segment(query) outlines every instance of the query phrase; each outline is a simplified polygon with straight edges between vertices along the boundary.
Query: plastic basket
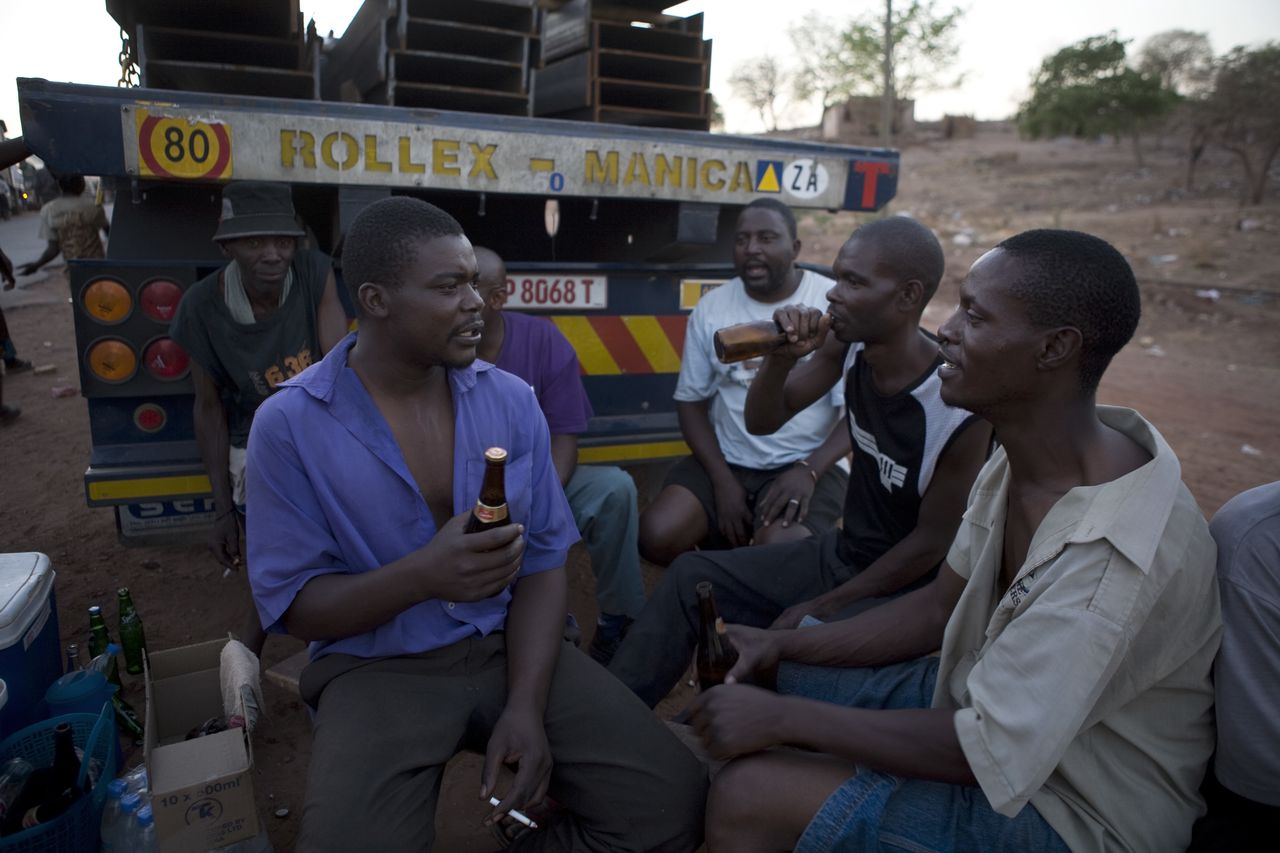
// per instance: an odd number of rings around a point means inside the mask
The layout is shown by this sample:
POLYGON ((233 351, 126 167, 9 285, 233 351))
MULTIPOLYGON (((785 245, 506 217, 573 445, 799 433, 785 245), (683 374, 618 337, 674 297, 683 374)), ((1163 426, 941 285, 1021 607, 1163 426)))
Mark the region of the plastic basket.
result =
POLYGON ((93 853, 99 849, 100 824, 109 782, 117 776, 119 759, 112 704, 107 702, 100 714, 68 714, 41 721, 16 732, 0 744, 0 764, 13 757, 22 757, 36 767, 51 766, 54 757, 53 732, 58 724, 65 722, 72 726, 74 743, 84 751, 79 783, 84 784, 91 758, 101 762, 101 770, 92 790, 53 821, 0 839, 0 850, 4 853, 34 853, 38 851, 55 851, 59 853, 93 853))

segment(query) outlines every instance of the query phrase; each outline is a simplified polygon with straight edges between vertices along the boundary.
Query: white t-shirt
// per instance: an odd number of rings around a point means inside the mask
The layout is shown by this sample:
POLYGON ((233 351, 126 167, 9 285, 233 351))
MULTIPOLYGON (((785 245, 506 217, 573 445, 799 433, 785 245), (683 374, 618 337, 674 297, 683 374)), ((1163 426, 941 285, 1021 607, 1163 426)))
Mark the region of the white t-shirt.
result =
POLYGON ((806 269, 794 295, 780 303, 761 303, 749 297, 740 278, 734 278, 703 296, 689 317, 681 368, 674 398, 685 403, 710 399, 710 418, 726 462, 755 470, 784 466, 806 457, 821 444, 839 419, 843 405, 843 386, 838 381, 828 394, 798 414, 773 435, 758 436, 748 433, 743 422, 746 393, 760 366, 760 359, 725 366, 714 356, 713 335, 720 328, 741 323, 772 319, 775 310, 787 304, 805 304, 825 311, 828 306, 826 294, 835 281, 806 269))

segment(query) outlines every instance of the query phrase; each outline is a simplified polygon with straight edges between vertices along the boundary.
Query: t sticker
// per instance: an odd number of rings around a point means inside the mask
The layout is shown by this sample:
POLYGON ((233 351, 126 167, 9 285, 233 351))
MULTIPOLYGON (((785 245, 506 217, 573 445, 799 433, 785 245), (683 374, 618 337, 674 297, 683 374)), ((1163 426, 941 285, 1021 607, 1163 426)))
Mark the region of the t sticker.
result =
POLYGON ((783 179, 786 193, 801 199, 811 199, 822 195, 827 189, 829 182, 829 175, 826 167, 812 159, 802 159, 787 163, 783 179))
POLYGON ((783 171, 784 165, 783 161, 765 160, 758 160, 757 164, 755 185, 756 192, 777 193, 781 192, 780 177, 783 171))

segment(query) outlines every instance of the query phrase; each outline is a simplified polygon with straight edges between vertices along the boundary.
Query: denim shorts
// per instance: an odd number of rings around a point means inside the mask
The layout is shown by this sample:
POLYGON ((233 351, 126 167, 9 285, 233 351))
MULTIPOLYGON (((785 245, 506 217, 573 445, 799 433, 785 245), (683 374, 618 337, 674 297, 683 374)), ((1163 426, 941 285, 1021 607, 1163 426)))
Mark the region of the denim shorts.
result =
MULTIPOLYGON (((980 787, 901 778, 871 770, 862 770, 834 791, 811 821, 795 848, 795 853, 844 852, 878 850, 941 853, 947 851, 982 853, 1070 853, 1067 845, 1029 803, 1013 819, 994 812, 980 787)), ((931 657, 882 667, 842 669, 783 663, 778 670, 778 692, 853 707, 872 709, 930 708, 940 659, 931 657)))

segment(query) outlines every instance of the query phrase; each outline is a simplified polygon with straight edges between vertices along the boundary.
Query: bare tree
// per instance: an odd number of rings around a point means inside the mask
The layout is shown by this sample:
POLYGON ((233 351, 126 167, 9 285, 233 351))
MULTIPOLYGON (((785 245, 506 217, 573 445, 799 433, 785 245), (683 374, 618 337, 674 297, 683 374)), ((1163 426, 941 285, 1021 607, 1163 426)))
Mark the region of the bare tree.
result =
POLYGON ((769 130, 778 130, 777 104, 788 84, 788 74, 780 62, 773 56, 765 55, 760 57, 744 61, 737 66, 729 78, 729 83, 735 96, 757 111, 762 121, 769 130))
POLYGON ((1197 97, 1205 95, 1211 87, 1214 57, 1207 34, 1176 29, 1159 33, 1149 38, 1139 52, 1138 71, 1158 76, 1163 87, 1186 97, 1197 97))
POLYGON ((1280 103, 1280 44, 1270 42, 1256 49, 1237 47, 1219 60, 1212 93, 1206 104, 1214 123, 1214 140, 1237 156, 1245 172, 1244 203, 1260 204, 1263 200, 1271 167, 1280 149, 1280 113, 1275 106, 1280 103))

